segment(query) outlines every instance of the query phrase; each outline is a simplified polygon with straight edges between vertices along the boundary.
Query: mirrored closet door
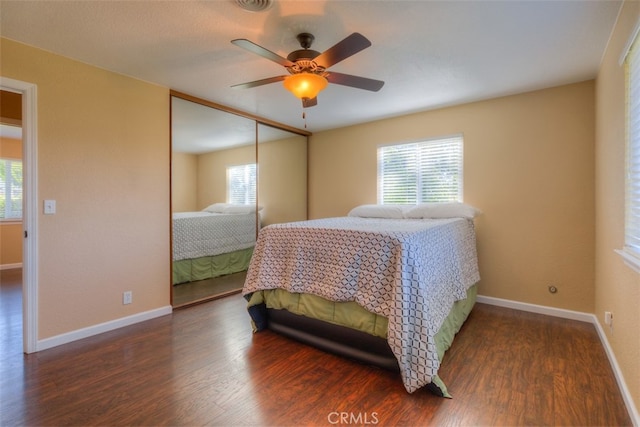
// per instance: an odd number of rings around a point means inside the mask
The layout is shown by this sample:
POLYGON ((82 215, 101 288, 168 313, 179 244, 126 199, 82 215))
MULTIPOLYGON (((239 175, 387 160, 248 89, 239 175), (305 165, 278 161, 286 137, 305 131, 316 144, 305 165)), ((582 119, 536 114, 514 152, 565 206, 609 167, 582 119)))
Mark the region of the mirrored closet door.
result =
POLYGON ((260 226, 274 223, 307 219, 307 132, 280 126, 214 103, 172 91, 171 95, 171 143, 172 147, 171 186, 172 221, 172 305, 178 308, 239 292, 242 287, 260 226))

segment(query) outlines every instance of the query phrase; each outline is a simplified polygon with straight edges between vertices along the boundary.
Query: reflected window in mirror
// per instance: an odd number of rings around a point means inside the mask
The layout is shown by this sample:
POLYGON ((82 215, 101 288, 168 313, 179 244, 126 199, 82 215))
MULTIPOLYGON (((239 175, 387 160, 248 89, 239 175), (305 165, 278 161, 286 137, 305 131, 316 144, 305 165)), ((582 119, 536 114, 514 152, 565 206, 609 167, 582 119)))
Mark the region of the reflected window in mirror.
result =
POLYGON ((256 164, 254 163, 241 165, 227 166, 227 202, 232 204, 255 205, 256 201, 256 164))

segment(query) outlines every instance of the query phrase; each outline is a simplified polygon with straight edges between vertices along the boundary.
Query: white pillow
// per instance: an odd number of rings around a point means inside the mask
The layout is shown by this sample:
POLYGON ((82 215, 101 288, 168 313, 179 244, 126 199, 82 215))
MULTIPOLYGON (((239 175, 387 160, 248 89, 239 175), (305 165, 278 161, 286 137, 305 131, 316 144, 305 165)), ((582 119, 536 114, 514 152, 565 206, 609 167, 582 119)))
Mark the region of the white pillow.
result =
POLYGON ((231 214, 244 214, 255 213, 256 209, 256 205, 249 205, 231 204, 227 204, 224 209, 222 213, 231 214))
POLYGON ((215 203, 210 205, 204 209, 202 210, 204 211, 212 213, 223 213, 224 209, 227 204, 225 203, 215 203))
POLYGON ((442 203, 427 203, 419 204, 405 212, 405 218, 428 218, 432 219, 443 218, 455 218, 459 217, 466 218, 474 218, 482 213, 481 211, 470 205, 458 202, 446 202, 442 203))
MULTIPOLYGON (((244 214, 255 213, 256 209, 255 205, 232 204, 226 203, 215 203, 202 210, 211 213, 236 214, 244 214)), ((262 208, 260 206, 260 211, 262 208)))
POLYGON ((348 216, 353 217, 376 218, 399 219, 404 218, 404 214, 407 207, 412 207, 415 205, 381 205, 370 204, 366 205, 361 205, 354 208, 348 213, 348 216))

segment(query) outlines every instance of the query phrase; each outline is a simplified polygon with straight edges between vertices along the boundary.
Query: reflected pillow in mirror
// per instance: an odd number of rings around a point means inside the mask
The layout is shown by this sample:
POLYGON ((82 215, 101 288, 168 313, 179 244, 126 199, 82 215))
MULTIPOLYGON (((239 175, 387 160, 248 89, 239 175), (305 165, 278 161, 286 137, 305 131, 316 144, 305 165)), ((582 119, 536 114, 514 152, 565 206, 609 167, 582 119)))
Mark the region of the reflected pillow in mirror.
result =
POLYGON ((212 213, 223 213, 224 209, 227 204, 225 203, 215 203, 210 205, 204 209, 202 210, 204 211, 212 213))

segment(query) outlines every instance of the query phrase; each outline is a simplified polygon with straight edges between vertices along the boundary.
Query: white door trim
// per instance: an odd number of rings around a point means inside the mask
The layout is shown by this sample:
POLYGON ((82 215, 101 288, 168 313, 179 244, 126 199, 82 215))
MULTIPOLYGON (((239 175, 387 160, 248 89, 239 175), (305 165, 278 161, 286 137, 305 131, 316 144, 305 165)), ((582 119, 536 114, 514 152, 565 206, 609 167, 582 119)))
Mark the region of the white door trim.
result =
POLYGON ((37 183, 38 170, 37 157, 37 85, 0 76, 0 89, 22 93, 23 164, 25 164, 23 180, 23 231, 25 236, 23 248, 23 347, 24 353, 32 353, 37 351, 38 329, 38 248, 37 242, 38 230, 38 206, 37 183))

